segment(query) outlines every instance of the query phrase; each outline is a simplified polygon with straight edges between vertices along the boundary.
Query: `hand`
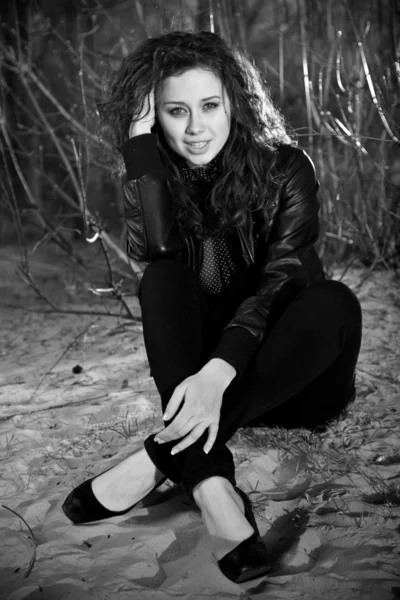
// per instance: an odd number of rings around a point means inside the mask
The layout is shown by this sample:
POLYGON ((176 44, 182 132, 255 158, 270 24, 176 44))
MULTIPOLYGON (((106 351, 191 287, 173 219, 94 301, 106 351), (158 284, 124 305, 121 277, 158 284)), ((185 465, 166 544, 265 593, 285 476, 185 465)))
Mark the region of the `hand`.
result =
POLYGON ((175 454, 191 445, 201 437, 205 430, 209 430, 208 438, 203 451, 209 453, 217 437, 220 417, 220 412, 224 392, 236 375, 235 369, 222 359, 212 359, 196 374, 187 378, 176 387, 170 399, 164 414, 163 420, 170 420, 177 411, 183 400, 184 404, 178 416, 161 432, 156 435, 155 440, 162 440, 162 443, 185 437, 172 449, 171 454, 175 454))
POLYGON ((129 129, 129 136, 130 138, 138 135, 151 132, 151 128, 154 126, 155 122, 156 115, 155 110, 155 100, 154 89, 153 88, 149 94, 146 97, 140 114, 131 121, 129 129))

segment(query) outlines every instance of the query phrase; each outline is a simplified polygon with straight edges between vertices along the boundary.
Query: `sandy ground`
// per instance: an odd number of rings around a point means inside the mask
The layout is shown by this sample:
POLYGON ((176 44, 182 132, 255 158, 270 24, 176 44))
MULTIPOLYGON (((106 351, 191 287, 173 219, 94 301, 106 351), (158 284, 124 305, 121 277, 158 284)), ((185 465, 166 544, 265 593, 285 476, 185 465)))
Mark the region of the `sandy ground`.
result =
MULTIPOLYGON (((400 284, 394 273, 356 268, 348 270, 343 279, 357 294, 363 306, 364 334, 357 374, 357 399, 347 412, 324 433, 241 428, 229 442, 235 458, 238 485, 251 496, 262 537, 273 555, 272 574, 237 586, 223 576, 214 559, 198 507, 189 501, 181 487, 166 481, 126 515, 89 525, 73 526, 63 514, 60 506, 71 488, 139 449, 148 434, 163 427, 158 397, 146 360, 140 321, 83 312, 121 313, 118 304, 88 292, 88 287, 104 287, 105 267, 102 259, 93 248, 79 250, 87 266, 76 266, 56 249, 37 252, 32 258, 32 272, 41 289, 55 304, 80 314, 53 313, 15 273, 19 263, 18 248, 11 247, 0 250, 1 282, 0 479, 0 597, 9 600, 159 599, 248 598, 294 600, 388 600, 400 597, 400 284)), ((128 299, 135 316, 141 317, 136 297, 128 299)), ((340 278, 344 269, 336 269, 333 278, 340 278)))

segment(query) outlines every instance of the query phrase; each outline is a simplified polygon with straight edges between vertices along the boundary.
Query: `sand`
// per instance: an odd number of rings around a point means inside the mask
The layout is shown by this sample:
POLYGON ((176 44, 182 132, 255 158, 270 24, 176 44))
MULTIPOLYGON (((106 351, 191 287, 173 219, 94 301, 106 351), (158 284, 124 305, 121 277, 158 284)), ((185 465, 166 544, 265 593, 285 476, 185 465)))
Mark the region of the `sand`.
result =
MULTIPOLYGON (((125 515, 93 524, 75 526, 65 517, 60 507, 71 488, 141 448, 144 438, 162 427, 159 398, 150 374, 143 343, 139 306, 135 295, 127 299, 137 322, 116 316, 53 313, 16 273, 20 258, 15 246, 0 250, 1 283, 0 478, 0 598, 12 600, 159 599, 248 598, 294 600, 388 600, 400 597, 400 284, 394 273, 357 267, 348 269, 343 279, 357 294, 363 307, 364 333, 357 373, 357 398, 346 413, 325 432, 252 430, 240 429, 228 443, 235 457, 237 483, 252 499, 259 528, 273 559, 270 575, 238 585, 223 577, 212 554, 209 538, 196 505, 190 501, 182 488, 167 481, 125 515)), ((30 267, 40 288, 55 304, 71 311, 121 312, 118 303, 89 292, 87 288, 103 287, 106 270, 99 253, 81 246, 78 251, 87 265, 75 265, 55 248, 34 253, 30 267)), ((334 270, 335 280, 343 276, 343 267, 334 270)), ((119 275, 127 273, 120 265, 119 275)))

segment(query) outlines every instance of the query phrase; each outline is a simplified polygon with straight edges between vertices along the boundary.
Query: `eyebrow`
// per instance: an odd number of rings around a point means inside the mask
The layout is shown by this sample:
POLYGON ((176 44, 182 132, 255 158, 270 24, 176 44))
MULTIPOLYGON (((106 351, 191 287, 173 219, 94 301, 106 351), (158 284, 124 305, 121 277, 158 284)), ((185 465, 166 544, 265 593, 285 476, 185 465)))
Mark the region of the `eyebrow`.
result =
MULTIPOLYGON (((178 104, 183 105, 187 104, 185 102, 177 101, 169 101, 164 103, 165 104, 178 104)), ((210 97, 202 99, 201 102, 209 101, 210 100, 214 98, 216 98, 220 99, 220 96, 216 95, 210 97)))

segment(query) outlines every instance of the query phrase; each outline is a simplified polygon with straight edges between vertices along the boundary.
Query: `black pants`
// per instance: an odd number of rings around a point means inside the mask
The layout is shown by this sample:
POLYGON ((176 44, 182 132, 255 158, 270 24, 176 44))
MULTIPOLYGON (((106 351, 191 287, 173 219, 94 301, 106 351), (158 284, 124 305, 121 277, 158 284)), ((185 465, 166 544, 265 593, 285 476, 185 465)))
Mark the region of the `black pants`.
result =
MULTIPOLYGON (((292 427, 311 426, 328 420, 339 414, 354 395, 355 368, 361 344, 362 318, 360 303, 354 293, 343 283, 331 280, 316 281, 300 292, 291 303, 273 315, 272 324, 240 380, 232 382, 224 393, 217 439, 208 455, 203 450, 208 434, 208 430, 194 443, 174 456, 169 453, 179 440, 157 445, 152 434, 145 441, 145 447, 152 461, 173 482, 183 484, 191 498, 194 485, 207 478, 218 474, 236 484, 233 457, 226 444, 239 427, 256 425, 292 427)), ((140 285, 139 297, 142 310, 144 341, 152 375, 161 397, 163 413, 176 386, 187 377, 196 373, 204 366, 222 331, 225 322, 215 323, 210 319, 206 301, 196 278, 190 269, 181 263, 171 260, 160 260, 147 266, 140 285)))

